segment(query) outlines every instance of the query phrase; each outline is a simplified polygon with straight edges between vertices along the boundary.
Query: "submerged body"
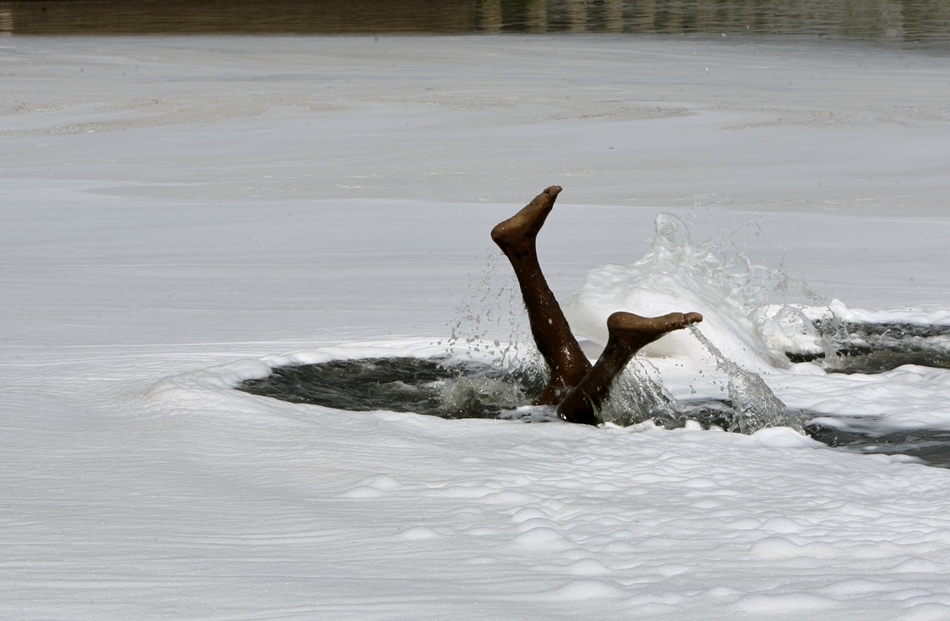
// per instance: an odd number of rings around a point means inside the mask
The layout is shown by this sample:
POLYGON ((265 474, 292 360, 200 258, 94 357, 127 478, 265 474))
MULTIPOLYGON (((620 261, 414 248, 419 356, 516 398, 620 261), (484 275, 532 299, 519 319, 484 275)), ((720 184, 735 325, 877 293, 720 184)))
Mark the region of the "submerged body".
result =
POLYGON ((702 321, 702 316, 695 312, 684 313, 676 312, 653 318, 648 318, 624 311, 614 312, 607 321, 609 337, 605 348, 594 365, 590 363, 579 346, 561 309, 542 272, 537 254, 536 239, 562 188, 558 186, 550 186, 512 217, 496 225, 491 232, 492 238, 508 258, 516 274, 528 314, 533 338, 550 371, 550 380, 536 402, 543 405, 556 405, 559 417, 569 422, 598 425, 597 414, 608 394, 612 383, 639 349, 668 333, 702 321))

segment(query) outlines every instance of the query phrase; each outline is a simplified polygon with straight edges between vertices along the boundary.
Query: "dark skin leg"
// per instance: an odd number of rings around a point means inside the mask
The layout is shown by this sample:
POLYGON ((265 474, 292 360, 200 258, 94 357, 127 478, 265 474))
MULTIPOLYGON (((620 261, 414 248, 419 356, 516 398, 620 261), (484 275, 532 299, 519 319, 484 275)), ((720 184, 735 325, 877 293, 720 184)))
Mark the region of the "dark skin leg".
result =
POLYGON ((536 402, 541 405, 558 405, 558 416, 569 422, 598 425, 597 414, 608 394, 612 383, 639 349, 668 333, 702 321, 700 313, 674 313, 654 318, 646 318, 630 313, 617 312, 608 318, 608 343, 593 368, 583 353, 542 273, 536 252, 536 238, 553 206, 561 187, 551 185, 514 216, 497 225, 492 231, 492 238, 510 260, 520 285, 534 339, 551 372, 551 379, 536 402))
POLYGON ((566 395, 557 408, 558 415, 569 422, 594 425, 598 424, 597 414, 608 395, 613 381, 623 370, 638 350, 668 333, 702 321, 700 313, 673 313, 653 318, 646 318, 630 313, 618 312, 612 314, 607 321, 609 338, 606 347, 589 373, 566 395))
POLYGON ((536 238, 562 187, 552 186, 546 189, 515 215, 494 227, 491 234, 493 240, 507 256, 516 274, 527 310, 532 334, 539 350, 551 373, 550 381, 538 399, 538 405, 557 405, 570 389, 578 384, 591 369, 591 365, 579 346, 557 301, 546 281, 539 264, 536 247, 536 238))

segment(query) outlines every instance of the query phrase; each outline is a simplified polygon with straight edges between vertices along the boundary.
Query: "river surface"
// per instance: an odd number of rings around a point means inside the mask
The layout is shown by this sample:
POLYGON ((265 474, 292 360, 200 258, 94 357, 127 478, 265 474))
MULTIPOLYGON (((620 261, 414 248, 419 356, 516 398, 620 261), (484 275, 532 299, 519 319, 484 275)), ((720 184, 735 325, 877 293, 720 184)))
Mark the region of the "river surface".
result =
POLYGON ((935 0, 462 0, 402 0, 364 0, 299 2, 295 0, 206 0, 198 3, 185 0, 66 0, 32 1, 0 2, 0 33, 26 35, 193 34, 358 34, 587 33, 640 35, 773 37, 809 40, 858 40, 893 46, 950 51, 950 2, 935 0))

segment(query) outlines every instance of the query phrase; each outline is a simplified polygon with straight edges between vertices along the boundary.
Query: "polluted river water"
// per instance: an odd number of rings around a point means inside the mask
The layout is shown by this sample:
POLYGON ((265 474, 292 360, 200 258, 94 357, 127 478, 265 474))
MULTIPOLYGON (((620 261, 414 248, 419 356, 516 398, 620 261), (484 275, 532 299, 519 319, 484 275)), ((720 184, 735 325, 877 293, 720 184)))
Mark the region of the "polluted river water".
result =
MULTIPOLYGON (((249 394, 234 388, 284 369, 351 360, 436 360, 442 365, 455 324, 479 318, 474 330, 458 329, 451 359, 495 374, 495 359, 531 361, 507 267, 496 258, 488 285, 481 284, 491 227, 552 182, 566 188, 538 243, 542 264, 588 354, 596 357, 604 313, 618 304, 649 316, 710 302, 701 333, 742 370, 757 374, 787 408, 849 443, 853 434, 905 440, 950 429, 948 370, 937 364, 950 314, 948 187, 947 63, 940 51, 864 41, 633 35, 413 37, 21 36, 0 36, 5 104, 0 105, 0 283, 2 543, 0 610, 16 619, 407 618, 720 620, 778 618, 872 621, 946 619, 950 613, 950 473, 905 453, 868 455, 835 449, 783 425, 748 434, 723 432, 729 378, 691 333, 671 335, 637 361, 661 392, 632 397, 672 418, 627 424, 625 407, 604 427, 443 418, 377 408, 358 412, 249 394), (731 270, 688 259, 703 242, 667 244, 645 265, 658 213, 676 213, 694 240, 716 239, 709 251, 739 248, 731 270), (760 303, 727 275, 788 276, 744 289, 770 293, 760 303), (681 423, 666 397, 707 409, 681 423), (844 353, 819 357, 838 338, 844 353)), ((452 398, 496 393, 499 411, 521 401, 505 380, 488 391, 460 389, 452 398)), ((873 3, 896 20, 907 3, 873 3)), ((515 413, 540 422, 550 413, 515 407, 515 413)))

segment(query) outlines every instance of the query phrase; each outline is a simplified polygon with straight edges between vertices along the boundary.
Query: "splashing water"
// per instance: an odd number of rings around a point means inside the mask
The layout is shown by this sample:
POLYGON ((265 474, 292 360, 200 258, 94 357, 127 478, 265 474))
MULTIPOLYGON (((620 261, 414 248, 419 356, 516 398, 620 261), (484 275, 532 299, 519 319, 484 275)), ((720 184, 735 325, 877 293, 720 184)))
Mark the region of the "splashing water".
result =
POLYGON ((636 356, 631 361, 620 376, 615 379, 608 398, 599 413, 601 420, 622 426, 628 426, 652 419, 660 424, 669 423, 669 426, 679 426, 682 422, 683 418, 678 410, 677 400, 652 376, 657 372, 644 357, 636 356))
POLYGON ((773 268, 753 262, 744 254, 742 238, 751 234, 757 237, 762 233, 752 221, 726 235, 695 243, 686 224, 676 216, 661 213, 655 220, 655 235, 649 251, 639 260, 630 265, 605 265, 592 269, 582 287, 572 296, 564 310, 576 333, 602 345, 607 341, 606 319, 615 310, 628 310, 649 317, 675 311, 696 311, 704 314, 703 334, 693 325, 690 330, 672 333, 643 349, 619 381, 602 416, 613 423, 629 424, 652 418, 661 425, 675 428, 691 418, 713 419, 729 430, 748 434, 769 426, 788 425, 801 430, 801 425, 756 373, 789 367, 786 351, 819 351, 817 331, 800 310, 788 304, 789 295, 797 294, 815 302, 816 296, 805 284, 789 278, 781 267, 773 268), (679 402, 652 378, 646 367, 652 357, 685 359, 699 365, 713 365, 724 375, 724 398, 719 407, 697 411, 690 402, 679 402))
MULTIPOLYGON (((627 310, 646 316, 662 315, 672 311, 696 311, 704 315, 706 334, 727 358, 740 361, 744 368, 761 371, 789 366, 785 353, 790 343, 814 346, 816 335, 807 333, 810 323, 792 313, 782 313, 791 294, 798 293, 809 299, 816 297, 804 284, 789 278, 781 268, 772 268, 754 263, 745 255, 735 237, 752 226, 756 235, 761 234, 753 224, 736 230, 727 238, 718 237, 695 244, 685 223, 674 215, 660 213, 655 222, 655 235, 650 249, 640 260, 628 265, 604 265, 591 270, 584 284, 565 305, 565 313, 573 329, 579 334, 603 346, 607 341, 606 319, 615 310, 627 310)), ((669 335, 643 349, 646 356, 708 358, 708 352, 686 333, 669 335)))
POLYGON ((468 298, 456 313, 457 319, 450 323, 450 337, 436 344, 446 345, 446 356, 456 356, 461 349, 471 357, 489 360, 491 365, 515 375, 538 376, 546 374, 546 367, 534 343, 527 325, 527 318, 518 284, 511 273, 506 276, 499 273, 500 258, 493 251, 487 257, 483 275, 477 283, 469 285, 468 298), (490 334, 508 333, 508 340, 490 339, 490 334))
POLYGON ((644 356, 635 356, 622 375, 615 380, 609 397, 599 415, 602 420, 622 426, 627 426, 653 419, 656 424, 668 428, 680 427, 688 420, 698 420, 705 427, 712 425, 719 426, 731 432, 750 434, 767 427, 789 426, 804 434, 801 418, 789 413, 783 402, 778 399, 759 375, 745 370, 722 354, 720 350, 701 333, 695 324, 688 328, 716 360, 718 369, 728 377, 726 391, 730 402, 714 403, 706 401, 699 405, 680 401, 670 394, 655 377, 659 372, 644 356))
MULTIPOLYGON (((574 331, 602 345, 606 340, 606 317, 616 309, 629 309, 644 315, 660 314, 679 309, 703 312, 709 337, 694 330, 696 340, 683 333, 671 334, 645 349, 616 381, 600 415, 601 419, 624 426, 651 419, 667 427, 679 426, 695 414, 688 403, 680 403, 659 384, 659 372, 649 361, 649 355, 678 356, 713 363, 728 379, 727 397, 734 403, 721 418, 731 431, 750 433, 767 426, 792 424, 786 410, 760 377, 745 369, 760 371, 789 365, 783 348, 777 344, 781 338, 799 332, 813 344, 818 334, 806 332, 811 325, 798 310, 767 304, 778 295, 784 298, 790 289, 805 286, 790 279, 781 271, 752 263, 732 238, 751 225, 733 231, 730 236, 694 244, 687 225, 674 215, 660 213, 655 222, 656 233, 650 251, 632 266, 608 265, 592 269, 586 282, 564 307, 574 331)), ((469 297, 451 328, 447 354, 462 351, 508 372, 546 375, 546 369, 529 335, 517 282, 498 271, 499 257, 491 253, 483 277, 471 286, 469 297), (509 343, 486 340, 487 334, 509 332, 509 343)))
POLYGON ((713 355, 717 362, 717 367, 728 376, 727 392, 734 406, 734 418, 728 430, 749 434, 764 428, 778 426, 790 426, 803 433, 801 422, 794 416, 790 416, 784 403, 776 397, 759 375, 744 370, 739 365, 725 357, 716 346, 705 337, 695 324, 688 327, 693 336, 713 355))

